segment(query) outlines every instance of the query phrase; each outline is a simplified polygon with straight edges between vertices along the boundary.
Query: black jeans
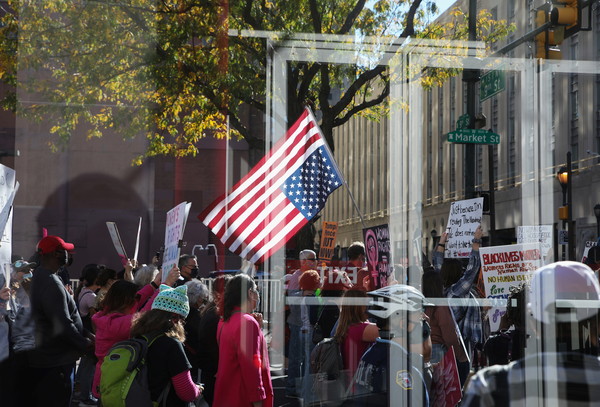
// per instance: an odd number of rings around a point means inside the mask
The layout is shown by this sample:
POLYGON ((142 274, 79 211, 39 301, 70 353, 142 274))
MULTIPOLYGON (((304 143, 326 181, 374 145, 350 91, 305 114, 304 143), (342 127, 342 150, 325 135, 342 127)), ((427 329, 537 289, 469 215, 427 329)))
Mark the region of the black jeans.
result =
POLYGON ((75 363, 65 365, 45 368, 31 368, 31 384, 33 388, 31 392, 34 398, 32 405, 42 407, 70 407, 73 390, 73 381, 74 377, 75 363))

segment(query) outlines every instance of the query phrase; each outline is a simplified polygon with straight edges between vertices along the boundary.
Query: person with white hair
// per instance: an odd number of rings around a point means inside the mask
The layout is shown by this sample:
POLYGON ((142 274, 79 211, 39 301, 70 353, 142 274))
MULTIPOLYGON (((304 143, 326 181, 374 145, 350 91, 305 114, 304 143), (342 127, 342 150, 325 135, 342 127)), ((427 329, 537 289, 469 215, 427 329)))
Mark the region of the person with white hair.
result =
POLYGON ((145 286, 154 280, 159 271, 155 265, 152 264, 148 265, 144 265, 137 270, 134 276, 134 280, 133 281, 137 286, 141 288, 145 286))
POLYGON ((200 348, 199 333, 199 329, 203 311, 209 300, 209 291, 206 285, 199 280, 194 278, 184 284, 187 288, 187 293, 190 310, 186 320, 185 327, 186 339, 184 343, 185 352, 188 359, 192 366, 191 375, 194 382, 198 382, 198 376, 199 362, 198 353, 200 348))
POLYGON ((507 365, 496 365, 480 370, 469 382, 461 406, 497 406, 520 405, 585 406, 598 405, 600 398, 600 359, 598 355, 598 301, 600 297, 600 286, 592 270, 585 264, 569 261, 561 261, 544 266, 535 271, 532 279, 528 302, 529 328, 533 333, 529 343, 531 348, 535 337, 537 352, 524 352, 526 356, 507 365))

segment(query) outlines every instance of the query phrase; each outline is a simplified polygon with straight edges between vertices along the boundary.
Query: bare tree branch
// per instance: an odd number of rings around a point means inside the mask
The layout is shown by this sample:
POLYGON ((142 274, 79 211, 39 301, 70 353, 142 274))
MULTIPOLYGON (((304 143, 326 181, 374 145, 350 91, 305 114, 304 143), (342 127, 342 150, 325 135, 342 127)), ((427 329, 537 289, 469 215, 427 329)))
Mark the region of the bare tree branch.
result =
POLYGON ((353 116, 357 113, 370 107, 375 106, 381 103, 389 96, 389 91, 390 89, 388 81, 385 86, 381 93, 377 98, 367 101, 356 106, 348 111, 347 114, 340 118, 335 119, 333 123, 333 127, 339 126, 347 122, 353 116))

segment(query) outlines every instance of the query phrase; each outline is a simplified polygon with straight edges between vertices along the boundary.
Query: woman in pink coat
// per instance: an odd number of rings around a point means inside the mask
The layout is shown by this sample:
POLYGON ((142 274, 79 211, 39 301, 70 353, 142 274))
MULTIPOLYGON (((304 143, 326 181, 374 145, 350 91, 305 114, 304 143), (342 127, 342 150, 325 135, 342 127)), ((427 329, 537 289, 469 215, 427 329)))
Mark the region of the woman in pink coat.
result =
POLYGON ((259 304, 259 294, 255 283, 248 275, 240 274, 233 277, 226 285, 224 296, 223 319, 219 324, 217 331, 217 339, 219 346, 219 359, 216 380, 213 407, 273 407, 273 392, 271 381, 267 345, 261 329, 262 317, 258 314, 250 314, 259 304))
MULTIPOLYGON (((92 316, 92 323, 95 330, 95 354, 98 360, 95 370, 92 391, 95 397, 100 397, 98 387, 100 383, 101 367, 104 358, 115 343, 129 338, 132 324, 132 320, 136 312, 150 310, 154 298, 159 292, 158 288, 161 282, 161 273, 158 273, 154 280, 149 284, 138 290, 138 286, 132 282, 120 280, 112 284, 103 301, 103 309, 92 316)), ((179 269, 174 268, 167 277, 165 284, 172 286, 179 276, 179 269)))

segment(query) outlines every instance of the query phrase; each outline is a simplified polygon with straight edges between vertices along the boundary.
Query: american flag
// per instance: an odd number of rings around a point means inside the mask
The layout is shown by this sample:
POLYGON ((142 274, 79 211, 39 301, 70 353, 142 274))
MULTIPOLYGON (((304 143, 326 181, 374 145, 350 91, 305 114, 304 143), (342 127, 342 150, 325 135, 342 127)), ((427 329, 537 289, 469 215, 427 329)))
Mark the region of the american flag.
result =
POLYGON ((302 115, 261 161, 240 181, 234 186, 230 193, 219 198, 201 213, 198 217, 230 250, 253 263, 261 263, 283 246, 287 241, 323 208, 328 196, 343 183, 342 177, 311 111, 307 108, 302 115))

